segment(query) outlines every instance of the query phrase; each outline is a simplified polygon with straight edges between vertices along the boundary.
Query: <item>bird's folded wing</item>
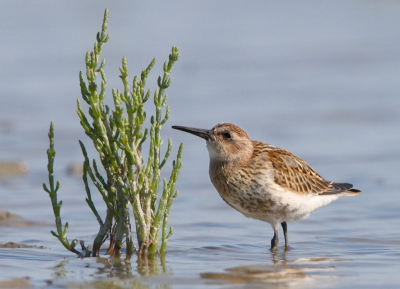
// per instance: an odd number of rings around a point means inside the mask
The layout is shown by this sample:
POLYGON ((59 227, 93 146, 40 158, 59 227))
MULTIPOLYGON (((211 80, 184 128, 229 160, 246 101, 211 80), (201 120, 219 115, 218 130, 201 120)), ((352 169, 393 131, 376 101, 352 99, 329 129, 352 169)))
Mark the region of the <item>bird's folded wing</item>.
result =
POLYGON ((275 183, 292 191, 299 194, 310 194, 308 193, 321 194, 331 190, 333 194, 332 182, 328 181, 323 178, 316 172, 304 161, 286 150, 276 148, 268 152, 274 170, 274 179, 275 183))

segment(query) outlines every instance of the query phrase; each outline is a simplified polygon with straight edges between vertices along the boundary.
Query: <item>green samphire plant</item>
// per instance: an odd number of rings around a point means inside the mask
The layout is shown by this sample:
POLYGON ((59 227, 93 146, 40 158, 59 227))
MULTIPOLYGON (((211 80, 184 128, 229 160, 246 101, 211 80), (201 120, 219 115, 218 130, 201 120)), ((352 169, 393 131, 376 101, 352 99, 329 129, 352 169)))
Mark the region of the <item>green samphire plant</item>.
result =
POLYGON ((91 251, 80 241, 82 252, 76 251, 77 239, 69 242, 67 238, 68 222, 63 226, 60 214, 62 202, 57 202, 57 194, 60 184, 54 181, 53 168, 55 154, 54 145, 54 130, 52 122, 49 131, 50 147, 47 152, 48 160, 49 186, 43 185, 51 200, 57 229, 57 233, 52 231, 53 235, 58 238, 65 248, 83 257, 90 256, 98 256, 101 245, 109 238, 110 242, 107 254, 117 255, 125 242, 127 256, 137 251, 143 257, 165 252, 168 238, 172 235, 172 228, 167 226, 168 217, 174 197, 179 193, 174 189, 181 166, 182 143, 179 148, 176 160, 172 164, 172 169, 169 179, 164 179, 162 188, 160 188, 160 172, 166 163, 172 148, 172 142, 169 138, 166 153, 162 156, 160 151, 163 141, 161 137, 161 129, 169 117, 170 113, 165 92, 171 83, 170 74, 174 64, 179 58, 178 48, 174 46, 168 60, 163 65, 164 74, 157 79, 158 88, 154 92, 155 113, 150 119, 150 128, 144 128, 146 116, 144 105, 151 95, 151 91, 145 89, 147 77, 156 60, 152 60, 147 68, 129 84, 127 61, 124 56, 120 70, 123 90, 112 89, 114 104, 113 109, 103 103, 106 91, 105 59, 100 62, 100 57, 103 46, 110 38, 106 31, 109 10, 105 9, 102 30, 97 35, 93 51, 86 54, 86 81, 82 72, 79 75, 82 98, 88 106, 88 115, 83 110, 79 98, 77 104, 80 123, 99 154, 100 164, 89 158, 83 142, 79 142, 84 156, 83 171, 83 179, 86 191, 86 201, 99 223, 99 229, 91 251), (106 205, 106 214, 103 219, 98 212, 92 200, 92 195, 89 185, 89 180, 94 184, 106 205), (138 247, 136 247, 132 236, 131 215, 133 215, 138 247), (149 147, 148 156, 144 159, 141 151, 148 138, 149 147), (99 173, 99 164, 104 168, 105 176, 99 173), (96 82, 99 74, 101 79, 100 86, 96 82))

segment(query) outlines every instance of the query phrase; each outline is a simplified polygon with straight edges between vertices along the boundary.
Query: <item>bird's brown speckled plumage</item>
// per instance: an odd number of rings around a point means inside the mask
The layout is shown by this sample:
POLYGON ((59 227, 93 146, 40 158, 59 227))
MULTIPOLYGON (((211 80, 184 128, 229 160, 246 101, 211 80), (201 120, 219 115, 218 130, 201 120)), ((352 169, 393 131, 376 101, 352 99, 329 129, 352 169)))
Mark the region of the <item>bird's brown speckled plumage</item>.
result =
POLYGON ((286 232, 287 228, 286 222, 300 220, 306 217, 313 211, 343 195, 358 195, 360 191, 353 189, 351 184, 345 183, 334 183, 323 178, 304 161, 287 151, 268 144, 257 141, 251 141, 246 132, 240 128, 230 123, 220 123, 210 130, 206 130, 175 126, 173 128, 192 133, 205 139, 210 157, 209 175, 213 184, 224 201, 232 207, 248 217, 261 220, 270 223, 274 230, 274 237, 271 241, 271 249, 275 250, 278 243, 278 228, 281 223, 284 230, 286 249, 288 245, 286 232))

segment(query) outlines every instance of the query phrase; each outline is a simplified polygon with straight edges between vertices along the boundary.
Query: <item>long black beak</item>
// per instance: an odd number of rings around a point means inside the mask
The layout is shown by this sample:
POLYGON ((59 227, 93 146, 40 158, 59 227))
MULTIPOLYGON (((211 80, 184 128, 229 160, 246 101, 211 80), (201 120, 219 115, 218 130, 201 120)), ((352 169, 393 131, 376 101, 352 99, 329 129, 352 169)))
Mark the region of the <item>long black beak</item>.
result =
POLYGON ((208 140, 210 137, 210 133, 211 131, 206 129, 202 129, 194 128, 179 126, 172 126, 173 129, 175 129, 190 133, 197 136, 202 138, 206 140, 208 140))

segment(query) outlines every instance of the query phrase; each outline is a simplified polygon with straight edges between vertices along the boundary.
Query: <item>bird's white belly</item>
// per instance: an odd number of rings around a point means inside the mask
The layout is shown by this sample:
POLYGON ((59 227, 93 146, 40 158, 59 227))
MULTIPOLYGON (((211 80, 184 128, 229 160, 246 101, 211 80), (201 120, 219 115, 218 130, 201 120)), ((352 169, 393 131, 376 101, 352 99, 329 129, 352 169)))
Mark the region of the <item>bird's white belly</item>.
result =
POLYGON ((221 197, 232 207, 246 216, 251 218, 256 219, 270 223, 274 223, 288 221, 297 221, 308 217, 311 212, 335 200, 340 196, 336 195, 328 195, 324 196, 313 194, 298 194, 271 183, 269 186, 265 186, 261 191, 252 190, 252 189, 245 191, 233 187, 229 194, 220 193, 221 197))

